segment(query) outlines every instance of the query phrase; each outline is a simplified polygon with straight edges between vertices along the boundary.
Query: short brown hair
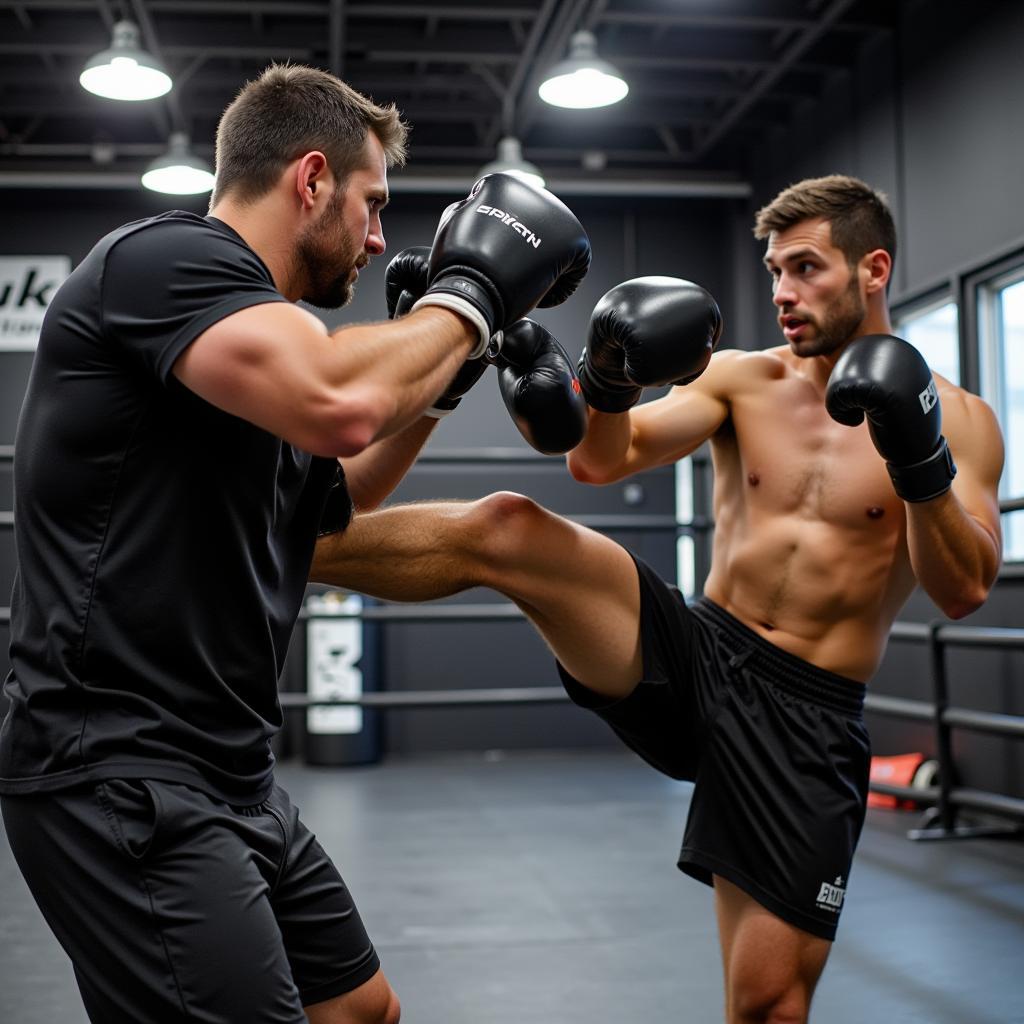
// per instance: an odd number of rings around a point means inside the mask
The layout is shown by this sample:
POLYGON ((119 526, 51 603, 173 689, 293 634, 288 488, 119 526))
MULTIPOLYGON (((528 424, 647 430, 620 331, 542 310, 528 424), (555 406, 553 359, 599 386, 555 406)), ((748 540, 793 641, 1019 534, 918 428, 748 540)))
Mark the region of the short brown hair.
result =
POLYGON ((832 244, 844 254, 849 265, 854 266, 866 253, 883 248, 895 261, 896 251, 896 230, 886 196, 858 179, 836 174, 804 180, 788 187, 756 213, 754 234, 757 239, 765 239, 770 233, 782 231, 808 219, 821 218, 830 223, 832 244))
POLYGON ((367 132, 372 130, 383 145, 387 166, 404 164, 408 130, 394 104, 380 107, 336 77, 316 68, 292 64, 271 64, 256 80, 247 82, 220 118, 216 139, 216 182, 211 204, 215 204, 229 192, 240 202, 251 202, 270 191, 289 162, 312 150, 323 151, 335 176, 342 182, 359 164, 367 132))

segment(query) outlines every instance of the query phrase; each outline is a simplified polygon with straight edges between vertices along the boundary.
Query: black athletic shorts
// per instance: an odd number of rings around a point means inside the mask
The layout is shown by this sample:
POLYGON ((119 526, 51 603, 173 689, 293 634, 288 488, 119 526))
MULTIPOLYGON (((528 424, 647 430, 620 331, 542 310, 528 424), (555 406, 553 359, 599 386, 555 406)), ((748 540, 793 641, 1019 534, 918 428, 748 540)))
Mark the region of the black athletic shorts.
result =
POLYGON ((627 698, 610 703, 559 668, 570 698, 602 717, 629 747, 666 775, 695 782, 678 865, 686 873, 710 885, 714 874, 730 880, 778 917, 819 937, 834 939, 853 856, 865 816, 871 747, 862 714, 864 684, 826 671, 778 649, 706 598, 687 608, 677 588, 666 583, 643 561, 635 558, 640 576, 643 679, 627 698))
POLYGON ((234 808, 188 786, 158 780, 114 780, 58 793, 2 796, 2 810, 10 845, 33 894, 53 932, 70 957, 90 1020, 107 1024, 166 1024, 200 1021, 217 1024, 307 1024, 301 1007, 340 995, 367 981, 379 968, 378 958, 341 876, 279 786, 263 804, 234 808))

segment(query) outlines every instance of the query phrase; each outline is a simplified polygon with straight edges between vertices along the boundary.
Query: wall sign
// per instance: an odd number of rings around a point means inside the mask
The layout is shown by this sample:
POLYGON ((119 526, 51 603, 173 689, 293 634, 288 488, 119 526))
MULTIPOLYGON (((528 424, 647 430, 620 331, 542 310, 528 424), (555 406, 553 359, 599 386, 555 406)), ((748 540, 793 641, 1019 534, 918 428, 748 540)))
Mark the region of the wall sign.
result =
POLYGON ((69 256, 55 255, 38 256, 0 256, 0 350, 32 351, 36 348, 44 314, 58 287, 70 273, 71 265, 69 256))
MULTIPOLYGON (((348 595, 340 602, 326 596, 312 595, 306 601, 308 610, 319 615, 307 621, 307 692, 311 699, 357 699, 363 692, 363 680, 360 662, 363 652, 362 621, 351 618, 328 618, 332 614, 356 613, 363 607, 360 595, 348 595)), ((363 727, 363 711, 360 706, 314 706, 307 709, 307 729, 310 734, 359 734, 363 727)))

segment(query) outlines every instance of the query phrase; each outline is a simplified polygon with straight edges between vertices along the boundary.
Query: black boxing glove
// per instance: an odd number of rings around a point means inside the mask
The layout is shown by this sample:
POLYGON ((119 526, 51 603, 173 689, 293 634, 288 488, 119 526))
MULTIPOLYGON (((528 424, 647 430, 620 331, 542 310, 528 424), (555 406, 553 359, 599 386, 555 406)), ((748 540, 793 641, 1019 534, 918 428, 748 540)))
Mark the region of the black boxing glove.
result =
POLYGON ((469 358, 482 357, 492 336, 538 306, 555 306, 569 297, 590 268, 591 252, 588 236, 574 214, 550 192, 531 186, 510 174, 499 173, 482 176, 466 199, 445 210, 434 239, 429 262, 429 283, 425 293, 413 306, 440 305, 460 313, 477 327, 481 339, 469 358))
POLYGON ((403 316, 409 312, 416 300, 422 296, 426 290, 428 281, 428 263, 430 251, 430 246, 413 246, 400 251, 389 263, 385 272, 385 296, 389 320, 403 316))
POLYGON ((485 357, 465 360, 442 394, 424 411, 423 415, 436 419, 442 418, 456 408, 465 394, 474 386, 490 365, 485 357))
POLYGON ((524 317, 504 331, 500 350, 495 357, 500 391, 510 416, 524 438, 532 447, 544 454, 559 455, 568 452, 582 441, 587 427, 586 404, 569 355, 544 327, 532 320, 524 317))
POLYGON ((598 302, 591 315, 586 346, 579 361, 579 378, 587 403, 597 410, 613 413, 624 412, 639 401, 643 387, 690 383, 705 370, 721 335, 723 318, 713 297, 699 285, 674 277, 653 276, 631 279, 612 288, 598 302))
POLYGON ((870 434, 877 451, 884 458, 897 495, 907 502, 922 502, 938 496, 950 489, 956 470, 946 441, 941 432, 941 409, 934 380, 927 364, 918 351, 906 341, 889 335, 867 335, 854 340, 839 357, 830 375, 826 390, 826 408, 834 420, 855 427, 867 417, 870 434))
MULTIPOLYGON (((407 314, 427 288, 430 246, 412 246, 398 253, 389 263, 385 273, 385 295, 389 318, 393 319, 407 314)), ((466 360, 457 372, 445 391, 423 414, 436 419, 441 418, 456 408, 461 399, 480 378, 489 364, 482 358, 466 360)))

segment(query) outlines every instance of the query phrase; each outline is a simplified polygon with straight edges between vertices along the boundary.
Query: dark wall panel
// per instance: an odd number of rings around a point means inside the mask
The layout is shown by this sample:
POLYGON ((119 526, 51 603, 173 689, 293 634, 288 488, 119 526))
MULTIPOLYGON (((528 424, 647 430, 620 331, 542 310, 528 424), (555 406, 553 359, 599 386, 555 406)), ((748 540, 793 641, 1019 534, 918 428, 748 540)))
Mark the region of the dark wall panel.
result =
MULTIPOLYGON (((0 444, 8 445, 13 443, 16 431, 17 422, 32 362, 32 352, 11 351, 0 352, 0 444)), ((0 507, 10 507, 0 502, 0 507)), ((5 470, 0 465, 0 473, 5 470)))
POLYGON ((985 258, 1024 236, 1024 205, 1021 194, 1024 159, 1024 134, 1019 130, 1024 82, 1024 5, 1009 3, 943 3, 917 3, 903 30, 903 126, 906 187, 903 196, 909 233, 906 255, 909 288, 918 287, 962 265, 985 258))
MULTIPOLYGON (((1020 168, 1024 165, 1024 137, 1016 128, 1024 85, 1024 64, 1019 60, 1024 33, 1024 6, 991 0, 968 5, 942 1, 904 4, 897 30, 866 39, 855 72, 835 75, 820 100, 796 111, 791 127, 777 132, 752 161, 753 212, 785 186, 802 178, 837 172, 857 175, 889 195, 900 234, 900 248, 893 280, 893 298, 927 289, 955 270, 1010 247, 1024 237, 1020 168)), ((770 304, 758 303, 754 311, 762 337, 778 338, 770 304)))

